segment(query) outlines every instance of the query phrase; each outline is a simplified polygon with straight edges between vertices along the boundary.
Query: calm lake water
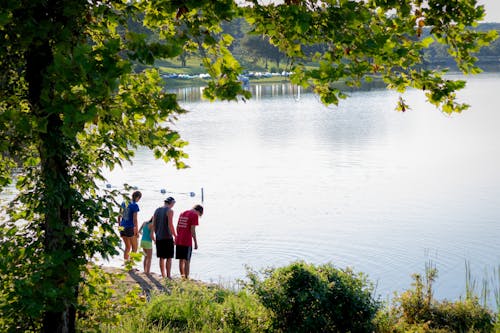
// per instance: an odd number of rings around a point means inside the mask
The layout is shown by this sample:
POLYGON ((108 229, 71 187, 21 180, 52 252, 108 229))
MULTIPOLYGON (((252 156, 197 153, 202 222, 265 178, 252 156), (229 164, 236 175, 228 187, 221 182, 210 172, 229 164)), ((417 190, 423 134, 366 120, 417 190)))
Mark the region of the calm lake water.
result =
MULTIPOLYGON (((246 102, 200 102, 200 88, 179 90, 181 104, 191 112, 180 117, 176 127, 184 139, 191 143, 187 147, 189 169, 179 170, 154 159, 149 151, 139 150, 133 164, 109 173, 109 183, 118 187, 125 182, 136 186, 143 192, 139 221, 147 220, 168 194, 176 198, 175 223, 180 212, 200 202, 203 187, 205 212, 197 230, 200 248, 192 254, 192 278, 208 281, 231 283, 246 276, 245 264, 254 269, 283 266, 297 260, 318 264, 331 263, 338 267, 350 267, 366 273, 377 286, 377 292, 384 299, 411 286, 411 274, 424 272, 426 263, 431 262, 439 271, 434 294, 439 298, 456 299, 465 294, 465 263, 469 262, 479 286, 483 278, 492 279, 494 270, 500 267, 500 118, 499 109, 500 75, 487 74, 469 78, 467 88, 458 95, 472 107, 462 114, 444 115, 426 103, 421 92, 411 91, 405 95, 413 109, 404 113, 394 111, 399 94, 383 90, 355 91, 337 107, 324 107, 315 95, 302 92, 288 85, 252 86, 255 98, 246 102), (164 195, 162 189, 171 192, 164 195)), ((116 258, 107 264, 119 266, 123 259, 116 258)), ((178 277, 177 261, 173 263, 173 274, 178 277)), ((156 256, 151 269, 159 272, 156 256)))

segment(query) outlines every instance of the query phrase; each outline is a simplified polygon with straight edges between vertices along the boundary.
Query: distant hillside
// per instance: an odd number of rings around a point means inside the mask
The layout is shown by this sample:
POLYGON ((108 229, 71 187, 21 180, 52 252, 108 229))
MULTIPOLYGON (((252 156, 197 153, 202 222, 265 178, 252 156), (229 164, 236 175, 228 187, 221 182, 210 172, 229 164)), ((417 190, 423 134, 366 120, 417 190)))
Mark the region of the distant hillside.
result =
MULTIPOLYGON (((485 71, 500 71, 500 38, 493 42, 490 46, 482 48, 480 52, 476 56, 478 59, 477 65, 485 71)), ((443 46, 437 43, 433 43, 425 53, 426 61, 426 65, 432 68, 440 67, 441 68, 449 68, 453 70, 457 68, 454 61, 443 46)), ((500 23, 483 23, 478 26, 477 31, 485 31, 496 30, 500 34, 500 23)))
MULTIPOLYGON (((237 59, 249 72, 272 73, 281 73, 289 70, 288 58, 275 47, 269 44, 266 38, 249 34, 250 28, 247 22, 242 19, 238 19, 227 23, 223 26, 224 32, 232 35, 234 39, 231 50, 237 59)), ((196 54, 189 54, 185 53, 180 56, 174 61, 160 61, 155 64, 164 74, 173 74, 198 75, 204 73, 204 69, 201 65, 200 57, 196 54)), ((452 71, 457 69, 454 61, 448 53, 445 47, 435 42, 424 52, 425 66, 432 68, 448 68, 452 71)), ((482 48, 481 51, 477 54, 479 67, 486 71, 500 71, 500 39, 496 39, 490 46, 482 48)), ((477 30, 482 31, 496 30, 500 33, 500 23, 483 23, 478 26, 477 30)), ((322 49, 322 45, 309 47, 311 53, 322 49)), ((181 76, 175 80, 181 83, 185 81, 181 76)), ((200 84, 204 82, 203 78, 198 78, 200 84)), ((309 65, 315 67, 314 62, 309 65)))

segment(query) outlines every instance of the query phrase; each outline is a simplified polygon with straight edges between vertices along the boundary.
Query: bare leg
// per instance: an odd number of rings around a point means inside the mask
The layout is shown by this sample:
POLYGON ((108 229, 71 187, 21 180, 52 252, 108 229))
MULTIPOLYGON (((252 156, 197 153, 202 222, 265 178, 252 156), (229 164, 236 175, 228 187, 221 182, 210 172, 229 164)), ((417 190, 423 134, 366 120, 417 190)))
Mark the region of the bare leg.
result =
POLYGON ((144 261, 144 272, 148 274, 150 273, 150 270, 152 258, 152 249, 144 249, 145 254, 144 261))
POLYGON ((160 270, 162 277, 166 277, 167 275, 165 264, 165 258, 160 258, 159 261, 160 270))
POLYGON ((189 260, 185 260, 185 265, 184 269, 185 273, 185 278, 187 279, 189 277, 190 269, 190 262, 189 260))
POLYGON ((185 264, 186 260, 184 259, 179 259, 179 269, 181 277, 184 278, 185 276, 185 264))
POLYGON ((167 258, 166 261, 166 274, 167 278, 171 279, 171 270, 172 262, 172 258, 167 258))
POLYGON ((124 254, 124 259, 125 261, 129 260, 129 255, 131 248, 131 246, 130 237, 122 237, 123 240, 125 245, 124 254))
POLYGON ((138 248, 138 240, 136 236, 131 236, 133 237, 129 237, 131 242, 132 253, 133 252, 137 252, 138 248))

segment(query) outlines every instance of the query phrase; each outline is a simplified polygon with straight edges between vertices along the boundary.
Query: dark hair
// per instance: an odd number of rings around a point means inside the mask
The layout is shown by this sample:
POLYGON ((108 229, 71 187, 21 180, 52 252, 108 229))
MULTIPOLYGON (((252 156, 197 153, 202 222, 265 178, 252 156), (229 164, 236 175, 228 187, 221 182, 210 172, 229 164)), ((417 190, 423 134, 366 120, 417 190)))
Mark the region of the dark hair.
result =
POLYGON ((196 205, 192 208, 200 213, 200 216, 204 215, 203 214, 203 210, 204 210, 202 206, 198 204, 196 205))
POLYGON ((142 197, 142 193, 140 191, 136 191, 132 193, 132 200, 134 201, 138 201, 136 200, 142 197))
POLYGON ((174 203, 176 202, 174 198, 173 197, 169 197, 165 199, 164 202, 168 204, 174 203))

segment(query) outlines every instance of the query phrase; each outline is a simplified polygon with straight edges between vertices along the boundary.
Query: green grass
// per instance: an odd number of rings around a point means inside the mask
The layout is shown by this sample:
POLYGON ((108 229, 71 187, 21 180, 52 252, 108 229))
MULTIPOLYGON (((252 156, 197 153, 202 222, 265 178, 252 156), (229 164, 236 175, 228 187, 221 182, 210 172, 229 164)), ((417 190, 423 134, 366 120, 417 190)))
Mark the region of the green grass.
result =
POLYGON ((174 60, 156 60, 155 67, 159 69, 161 73, 189 74, 191 75, 205 73, 206 71, 201 62, 201 58, 196 57, 192 57, 187 59, 186 66, 182 66, 180 61, 174 60))

